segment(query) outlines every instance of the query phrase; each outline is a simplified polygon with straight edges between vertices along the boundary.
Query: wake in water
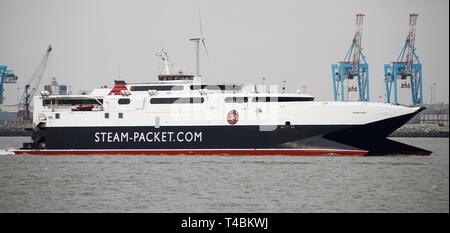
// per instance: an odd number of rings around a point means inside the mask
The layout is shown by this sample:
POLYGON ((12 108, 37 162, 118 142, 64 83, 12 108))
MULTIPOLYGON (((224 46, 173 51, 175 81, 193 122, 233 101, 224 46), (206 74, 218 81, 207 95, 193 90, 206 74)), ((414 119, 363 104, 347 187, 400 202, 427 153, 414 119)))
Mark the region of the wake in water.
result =
POLYGON ((0 155, 14 155, 13 149, 14 150, 16 149, 14 148, 10 148, 6 149, 0 149, 0 155))

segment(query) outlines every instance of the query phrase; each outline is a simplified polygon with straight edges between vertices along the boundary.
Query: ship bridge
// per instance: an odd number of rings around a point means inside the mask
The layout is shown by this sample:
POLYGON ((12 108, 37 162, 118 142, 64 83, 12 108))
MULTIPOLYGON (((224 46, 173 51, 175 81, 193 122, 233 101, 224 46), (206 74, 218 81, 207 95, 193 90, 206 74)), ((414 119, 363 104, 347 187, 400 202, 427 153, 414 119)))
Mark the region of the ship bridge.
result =
POLYGON ((194 75, 180 73, 178 74, 162 74, 158 75, 158 81, 161 82, 165 82, 182 81, 194 81, 194 75))

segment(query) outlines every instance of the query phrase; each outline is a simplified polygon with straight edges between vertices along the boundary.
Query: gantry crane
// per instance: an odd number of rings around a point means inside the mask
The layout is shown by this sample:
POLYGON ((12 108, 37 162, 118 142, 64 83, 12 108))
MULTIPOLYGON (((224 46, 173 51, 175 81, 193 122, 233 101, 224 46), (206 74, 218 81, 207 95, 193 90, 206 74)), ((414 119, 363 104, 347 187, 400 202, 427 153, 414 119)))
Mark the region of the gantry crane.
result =
POLYGON ((384 65, 386 96, 386 102, 390 104, 392 91, 394 89, 394 98, 393 103, 398 105, 398 80, 406 80, 401 85, 402 88, 410 88, 411 92, 412 105, 423 105, 422 78, 422 65, 416 53, 415 44, 416 25, 418 14, 413 13, 409 15, 409 32, 399 55, 396 61, 384 65))
POLYGON ((14 74, 14 73, 11 69, 10 71, 6 65, 0 65, 0 104, 3 104, 4 98, 3 91, 4 93, 4 84, 12 84, 17 83, 18 76, 14 74))
POLYGON ((362 44, 362 36, 364 15, 360 13, 356 15, 356 31, 353 38, 352 43, 343 61, 341 61, 336 64, 332 64, 333 93, 335 101, 347 101, 349 92, 357 92, 358 96, 357 101, 369 101, 369 66, 363 53, 362 44), (357 85, 353 86, 349 85, 349 81, 355 78, 357 79, 357 85))
POLYGON ((17 117, 18 121, 22 123, 27 123, 31 122, 30 105, 32 98, 35 94, 38 89, 44 73, 48 63, 49 56, 52 50, 52 46, 49 45, 39 65, 35 71, 30 79, 25 86, 25 89, 22 95, 21 100, 19 104, 20 109, 17 117))

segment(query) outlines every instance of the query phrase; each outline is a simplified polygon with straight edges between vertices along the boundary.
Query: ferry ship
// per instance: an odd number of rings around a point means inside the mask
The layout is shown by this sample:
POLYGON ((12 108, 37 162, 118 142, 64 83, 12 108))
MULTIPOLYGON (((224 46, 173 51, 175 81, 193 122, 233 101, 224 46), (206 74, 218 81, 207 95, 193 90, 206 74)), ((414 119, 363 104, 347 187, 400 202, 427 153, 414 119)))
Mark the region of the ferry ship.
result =
POLYGON ((198 72, 198 55, 196 75, 180 72, 170 73, 167 54, 162 52, 161 57, 166 69, 158 77, 157 83, 129 83, 124 80, 116 80, 113 88, 104 87, 95 89, 89 93, 77 95, 52 95, 45 91, 34 97, 33 123, 31 129, 33 133, 31 143, 24 143, 22 148, 15 150, 15 154, 72 155, 123 154, 136 155, 338 155, 422 154, 429 155, 430 151, 403 144, 385 138, 425 108, 412 107, 380 103, 315 101, 313 96, 303 93, 288 93, 262 89, 255 85, 204 83, 198 72))

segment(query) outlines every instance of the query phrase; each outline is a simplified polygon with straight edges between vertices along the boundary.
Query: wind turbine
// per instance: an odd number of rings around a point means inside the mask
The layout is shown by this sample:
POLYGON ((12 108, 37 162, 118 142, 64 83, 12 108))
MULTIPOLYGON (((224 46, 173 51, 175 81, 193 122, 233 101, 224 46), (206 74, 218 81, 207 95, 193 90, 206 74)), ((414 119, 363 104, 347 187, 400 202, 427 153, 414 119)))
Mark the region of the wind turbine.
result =
POLYGON ((200 37, 193 38, 189 39, 195 43, 195 53, 196 57, 195 58, 196 63, 195 70, 195 74, 198 78, 200 75, 199 61, 200 59, 200 42, 201 42, 205 50, 207 56, 209 57, 208 51, 206 46, 205 39, 203 36, 202 23, 201 18, 200 9, 200 7, 198 11, 199 13, 199 21, 200 33, 200 37))

